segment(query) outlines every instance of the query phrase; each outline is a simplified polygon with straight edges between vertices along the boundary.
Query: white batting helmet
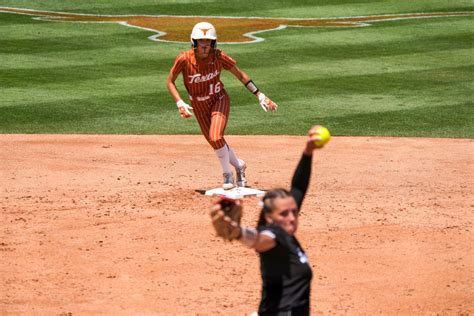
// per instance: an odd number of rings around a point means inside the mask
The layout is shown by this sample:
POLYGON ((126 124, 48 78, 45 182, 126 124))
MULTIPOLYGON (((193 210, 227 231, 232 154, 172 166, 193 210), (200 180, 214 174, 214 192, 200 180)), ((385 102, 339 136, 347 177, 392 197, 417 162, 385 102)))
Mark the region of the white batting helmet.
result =
POLYGON ((210 39, 212 40, 211 45, 213 48, 216 46, 217 36, 216 30, 214 26, 211 24, 207 22, 201 22, 196 24, 193 28, 191 35, 191 42, 193 47, 196 48, 197 46, 197 40, 200 39, 210 39))

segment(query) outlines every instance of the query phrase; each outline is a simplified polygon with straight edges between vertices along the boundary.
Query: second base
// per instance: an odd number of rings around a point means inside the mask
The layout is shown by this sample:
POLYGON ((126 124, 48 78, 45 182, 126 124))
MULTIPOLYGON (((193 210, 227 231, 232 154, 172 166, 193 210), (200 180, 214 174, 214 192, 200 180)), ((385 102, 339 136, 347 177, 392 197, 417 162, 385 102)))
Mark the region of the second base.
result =
POLYGON ((255 196, 263 196, 266 192, 261 190, 251 188, 241 187, 236 187, 234 188, 229 190, 225 190, 222 188, 217 188, 205 191, 205 195, 211 196, 215 195, 227 197, 227 198, 238 199, 246 197, 255 196))

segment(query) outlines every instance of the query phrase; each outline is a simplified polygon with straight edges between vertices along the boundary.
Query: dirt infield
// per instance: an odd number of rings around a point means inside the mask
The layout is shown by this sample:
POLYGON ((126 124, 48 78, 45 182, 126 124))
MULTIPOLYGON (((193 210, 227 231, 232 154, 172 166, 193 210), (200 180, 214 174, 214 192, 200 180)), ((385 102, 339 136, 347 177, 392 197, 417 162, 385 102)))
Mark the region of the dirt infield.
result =
MULTIPOLYGON (((1 276, 0 314, 82 315, 87 314, 198 314, 247 315, 256 310, 261 286, 257 255, 239 244, 226 244, 214 237, 208 215, 208 207, 212 199, 195 191, 215 187, 221 180, 220 169, 212 151, 201 136, 125 136, 1 135, 0 140, 0 197, 2 230, 0 234, 1 276)), ((474 151, 474 140, 446 139, 335 137, 327 147, 316 153, 311 186, 304 204, 298 236, 309 257, 314 273, 312 285, 312 314, 466 314, 474 312, 473 257, 472 247, 474 151)), ((264 189, 280 186, 287 187, 303 147, 304 137, 228 136, 228 141, 249 164, 248 175, 251 186, 264 189)), ((257 198, 245 199, 244 223, 253 225, 258 213, 257 198)))

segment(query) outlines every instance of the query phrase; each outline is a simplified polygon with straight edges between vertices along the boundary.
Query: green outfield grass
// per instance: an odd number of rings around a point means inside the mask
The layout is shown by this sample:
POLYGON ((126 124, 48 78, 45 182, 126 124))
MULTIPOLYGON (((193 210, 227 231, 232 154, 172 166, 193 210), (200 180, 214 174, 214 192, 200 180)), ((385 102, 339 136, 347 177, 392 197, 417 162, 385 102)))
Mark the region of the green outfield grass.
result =
MULTIPOLYGON (((280 105, 278 113, 263 113, 255 97, 226 72, 222 77, 233 103, 227 134, 304 134, 310 125, 317 123, 327 126, 334 135, 358 135, 474 138, 473 82, 474 76, 474 17, 447 17, 385 22, 362 28, 290 28, 258 34, 266 41, 254 44, 220 45, 222 49, 237 60, 240 67, 248 73, 263 91, 280 105)), ((164 84, 177 53, 189 48, 188 44, 156 43, 146 38, 154 33, 114 24, 62 23, 35 20, 28 16, 0 13, 0 133, 200 134, 196 121, 180 119, 175 105, 164 84)), ((251 7, 246 3, 222 1, 172 1, 118 0, 100 4, 95 1, 0 1, 0 5, 42 10, 97 14, 123 14, 291 17, 296 18, 334 17, 379 14, 451 11, 474 11, 473 1, 377 1, 373 0, 277 1, 258 1, 251 7)))

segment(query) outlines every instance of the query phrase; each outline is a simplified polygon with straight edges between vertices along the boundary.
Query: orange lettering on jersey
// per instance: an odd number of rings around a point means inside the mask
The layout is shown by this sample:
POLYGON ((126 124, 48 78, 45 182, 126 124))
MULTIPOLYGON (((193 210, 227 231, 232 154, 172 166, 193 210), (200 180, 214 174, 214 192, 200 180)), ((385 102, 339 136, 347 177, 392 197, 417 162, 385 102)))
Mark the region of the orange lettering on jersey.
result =
MULTIPOLYGON (((213 24, 219 31, 219 43, 254 42, 264 40, 253 34, 263 31, 278 30, 288 27, 356 27, 367 26, 380 21, 391 21, 409 19, 451 17, 474 16, 474 11, 465 12, 451 12, 417 13, 396 14, 331 18, 296 19, 274 18, 258 18, 236 17, 229 18, 219 17, 205 17, 206 21, 213 24)), ((189 42, 189 35, 194 25, 202 21, 204 17, 192 16, 188 17, 166 16, 141 16, 137 15, 115 16, 109 15, 108 16, 42 11, 7 7, 0 7, 0 12, 28 15, 41 18, 41 20, 72 22, 84 22, 117 23, 128 26, 141 28, 158 32, 158 34, 149 38, 156 41, 175 42, 189 42)), ((200 29, 206 34, 209 29, 200 29)))

